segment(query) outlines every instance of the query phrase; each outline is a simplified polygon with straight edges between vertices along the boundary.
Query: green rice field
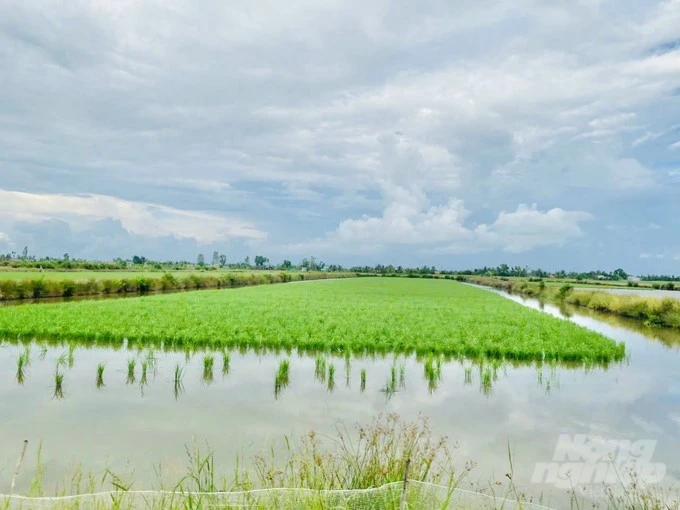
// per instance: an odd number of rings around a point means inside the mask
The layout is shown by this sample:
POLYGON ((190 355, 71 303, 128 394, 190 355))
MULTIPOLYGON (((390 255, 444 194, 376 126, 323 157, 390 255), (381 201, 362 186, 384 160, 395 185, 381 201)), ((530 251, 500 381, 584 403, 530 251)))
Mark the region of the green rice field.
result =
POLYGON ((123 300, 89 301, 0 308, 0 335, 10 339, 39 337, 90 342, 94 344, 121 343, 126 339, 131 343, 163 345, 174 348, 200 348, 251 347, 350 352, 354 353, 393 352, 536 361, 546 360, 606 362, 623 359, 625 352, 624 346, 585 328, 521 306, 493 293, 451 281, 408 279, 363 278, 359 279, 322 281, 205 292, 153 296, 123 300))

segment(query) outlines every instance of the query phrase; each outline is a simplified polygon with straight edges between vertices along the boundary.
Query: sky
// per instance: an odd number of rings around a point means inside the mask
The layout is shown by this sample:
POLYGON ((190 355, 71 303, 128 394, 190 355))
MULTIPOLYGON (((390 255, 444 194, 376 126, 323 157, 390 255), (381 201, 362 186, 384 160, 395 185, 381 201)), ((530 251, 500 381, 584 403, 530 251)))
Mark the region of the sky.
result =
POLYGON ((196 259, 198 253, 224 252, 232 263, 259 254, 276 261, 314 256, 329 263, 424 265, 455 269, 501 264, 572 270, 624 268, 637 274, 680 272, 680 0, 426 0, 422 1, 356 0, 118 0, 37 1, 5 0, 0 3, 0 252, 21 251, 27 245, 31 254, 109 260, 136 254, 156 259, 196 259))

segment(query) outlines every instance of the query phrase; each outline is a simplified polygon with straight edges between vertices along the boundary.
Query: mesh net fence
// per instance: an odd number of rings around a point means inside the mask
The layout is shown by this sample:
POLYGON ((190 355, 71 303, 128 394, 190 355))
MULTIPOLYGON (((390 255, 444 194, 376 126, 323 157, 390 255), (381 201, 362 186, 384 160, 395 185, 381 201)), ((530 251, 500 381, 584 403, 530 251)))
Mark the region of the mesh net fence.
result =
POLYGON ((206 493, 158 491, 115 491, 69 496, 36 498, 12 495, 0 495, 0 510, 65 509, 161 509, 166 510, 183 509, 267 509, 372 510, 483 509, 504 509, 551 510, 547 506, 485 494, 421 482, 410 481, 391 483, 378 488, 359 490, 331 490, 321 491, 291 488, 267 489, 238 492, 206 493))

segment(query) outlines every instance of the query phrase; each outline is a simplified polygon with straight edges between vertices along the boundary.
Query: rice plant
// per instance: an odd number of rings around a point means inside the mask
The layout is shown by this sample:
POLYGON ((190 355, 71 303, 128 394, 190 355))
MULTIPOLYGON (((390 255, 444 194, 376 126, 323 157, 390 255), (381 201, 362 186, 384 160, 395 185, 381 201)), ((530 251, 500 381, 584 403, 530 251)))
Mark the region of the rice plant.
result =
POLYGON ((148 378, 147 374, 148 368, 148 362, 149 361, 145 360, 141 362, 141 370, 140 385, 143 389, 144 386, 148 385, 148 378))
POLYGON ((75 343, 71 343, 69 346, 68 357, 68 367, 69 369, 73 368, 74 364, 74 355, 76 347, 75 343))
POLYGON ((203 359, 203 374, 202 378, 204 382, 210 383, 214 380, 213 372, 214 360, 214 356, 210 355, 206 355, 203 359))
POLYGON ((135 371, 137 362, 134 358, 130 358, 128 361, 127 368, 127 373, 126 384, 130 385, 135 383, 136 379, 135 371))
POLYGON ((55 383, 53 397, 55 399, 63 399, 64 397, 63 385, 64 381, 64 374, 60 373, 58 367, 55 373, 55 383))
POLYGON ((487 396, 491 394, 493 381, 493 373, 492 368, 487 366, 483 370, 481 374, 481 390, 483 394, 487 396))
POLYGON ((99 390, 100 389, 105 387, 103 376, 105 368, 105 366, 103 363, 99 363, 97 367, 96 382, 96 386, 99 390))
POLYGON ((48 351, 47 347, 43 346, 40 350, 39 359, 42 361, 44 361, 46 357, 48 351))
POLYGON ((360 378, 360 389, 361 393, 365 392, 366 386, 366 375, 367 377, 366 369, 362 369, 361 371, 360 378))
POLYGON ((289 379, 290 364, 289 360, 284 360, 280 362, 277 372, 275 376, 275 389, 274 393, 277 400, 282 390, 288 386, 290 378, 289 379))
POLYGON ((222 355, 223 362, 222 367, 222 374, 223 376, 229 374, 230 370, 230 355, 229 353, 225 351, 222 355))
POLYGON ((438 387, 441 380, 441 360, 436 358, 436 360, 429 356, 425 361, 424 366, 424 372, 425 378, 428 384, 428 390, 430 394, 436 391, 438 387))
POLYGON ((345 384, 348 389, 350 387, 351 365, 351 353, 348 349, 346 352, 345 350, 345 380, 346 378, 345 384))
POLYGON ((315 377, 319 382, 324 383, 326 382, 327 362, 324 356, 318 355, 315 360, 315 377))
POLYGON ((178 399, 179 395, 183 392, 184 388, 183 386, 184 370, 179 364, 176 364, 174 371, 173 387, 175 399, 178 399))
POLYGON ((464 370, 464 384, 469 386, 472 382, 472 367, 465 367, 464 370))
POLYGON ((329 364, 328 366, 327 385, 327 389, 329 392, 333 392, 335 388, 335 367, 333 364, 329 364))
MULTIPOLYGON (((325 286, 266 286, 228 293, 209 291, 180 295, 163 295, 121 300, 86 301, 75 306, 71 303, 44 304, 39 306, 0 308, 0 335, 7 337, 32 337, 38 331, 47 337, 66 341, 101 339, 118 346, 126 337, 138 345, 164 343, 165 347, 185 349, 187 359, 199 349, 258 348, 300 349, 304 351, 355 353, 415 353, 419 355, 443 355, 529 361, 549 360, 580 361, 588 359, 598 363, 622 361, 626 354, 625 346, 579 326, 527 308, 490 292, 448 281, 398 278, 366 278, 328 282, 325 286), (273 314, 262 314, 263 303, 273 304, 273 314), (497 338, 501 329, 503 338, 497 338)), ((668 311, 660 301, 646 312, 670 322, 677 312, 668 311)), ((566 300, 574 299, 582 293, 573 293, 566 300)))
POLYGON ((31 361, 30 356, 30 348, 28 347, 21 353, 20 353, 17 359, 17 363, 16 380, 19 385, 24 385, 26 373, 25 375, 26 368, 30 365, 31 361))

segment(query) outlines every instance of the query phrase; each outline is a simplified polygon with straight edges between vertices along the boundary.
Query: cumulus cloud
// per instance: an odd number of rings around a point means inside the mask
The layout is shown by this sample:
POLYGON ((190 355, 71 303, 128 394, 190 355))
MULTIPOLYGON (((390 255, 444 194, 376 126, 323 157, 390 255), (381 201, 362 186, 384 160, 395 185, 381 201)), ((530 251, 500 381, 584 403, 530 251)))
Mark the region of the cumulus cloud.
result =
POLYGON ((462 200, 453 200, 441 205, 429 205, 423 193, 410 192, 404 189, 398 189, 391 193, 393 200, 386 207, 381 216, 366 216, 342 221, 335 230, 312 242, 298 245, 293 248, 303 252, 313 250, 329 252, 333 250, 370 252, 392 247, 406 247, 438 253, 472 253, 497 249, 514 253, 521 253, 540 246, 559 245, 584 234, 579 225, 594 218, 591 214, 583 211, 565 211, 557 207, 543 212, 534 205, 519 204, 514 212, 501 211, 493 223, 474 226, 465 225, 471 213, 466 209, 462 200))
POLYGON ((0 190, 0 222, 14 224, 18 222, 25 224, 32 224, 54 219, 62 220, 75 229, 86 229, 94 223, 106 219, 118 220, 124 229, 133 234, 154 238, 168 236, 194 239, 200 243, 209 243, 237 238, 262 239, 267 235, 249 223, 241 220, 205 212, 181 210, 161 205, 128 201, 109 196, 95 195, 78 196, 55 194, 39 194, 0 190))
MULTIPOLYGON (((468 244, 479 249, 521 251, 577 239, 585 210, 609 224, 627 217, 656 222, 666 229, 680 210, 677 202, 678 92, 680 88, 679 1, 619 2, 536 2, 532 0, 460 0, 453 9, 449 0, 429 0, 420 5, 398 0, 380 2, 295 0, 282 9, 275 1, 203 1, 199 7, 189 0, 117 2, 84 0, 68 4, 10 0, 0 3, 0 83, 0 149, 1 229, 12 239, 18 222, 28 227, 59 217, 77 231, 112 216, 132 235, 151 238, 195 239, 199 244, 235 238, 265 243, 273 253, 285 245, 311 245, 312 239, 365 239, 367 246, 390 245, 399 237, 403 246, 421 247, 430 238, 441 250, 468 244), (510 224, 517 217, 535 223, 534 235, 510 224), (560 233, 551 237, 544 222, 551 221, 560 233), (531 203, 549 204, 548 209, 516 206, 531 203)), ((620 232, 608 231, 611 257, 621 255, 613 246, 625 240, 620 232)), ((555 264, 574 260, 554 251, 555 264)), ((592 221, 596 237, 607 229, 592 221)), ((664 243, 660 233, 644 242, 664 243)), ((415 254, 410 263, 427 262, 415 254)))

